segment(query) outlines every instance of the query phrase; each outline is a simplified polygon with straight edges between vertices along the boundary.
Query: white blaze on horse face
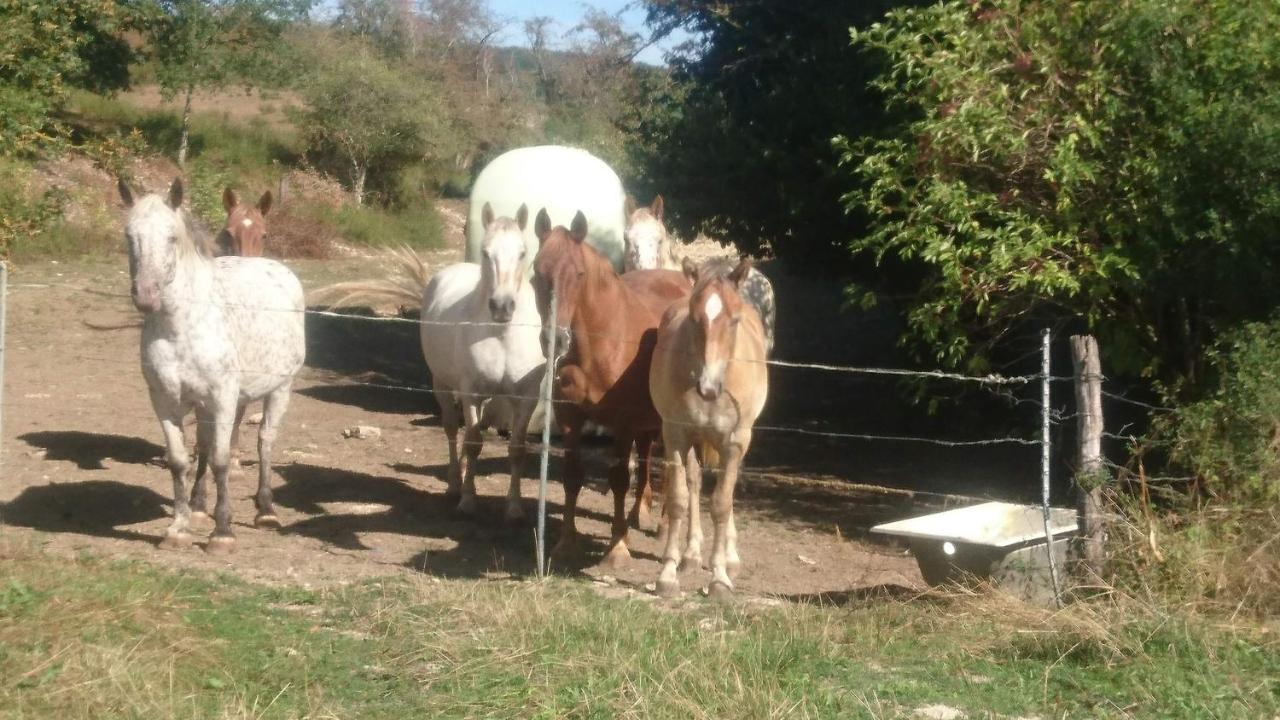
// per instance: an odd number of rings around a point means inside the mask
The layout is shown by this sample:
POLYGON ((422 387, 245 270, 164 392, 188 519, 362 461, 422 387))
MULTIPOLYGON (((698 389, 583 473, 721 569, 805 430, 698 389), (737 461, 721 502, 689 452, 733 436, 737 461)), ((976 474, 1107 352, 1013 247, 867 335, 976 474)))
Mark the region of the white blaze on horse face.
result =
POLYGON ((182 221, 177 212, 167 206, 159 196, 150 195, 143 198, 135 204, 126 221, 126 235, 129 247, 133 299, 136 307, 144 313, 160 309, 162 289, 173 280, 177 261, 177 239, 182 221))
POLYGON ((249 228, 253 226, 252 220, 248 218, 242 219, 242 224, 245 228, 249 228))
POLYGON ((491 225, 491 233, 485 240, 483 253, 484 263, 482 274, 488 279, 490 296, 488 302, 495 322, 506 322, 510 320, 527 268, 527 253, 522 232, 514 222, 506 218, 500 218, 491 225))
POLYGON ((645 215, 636 219, 627 229, 625 234, 627 249, 627 270, 646 269, 657 269, 661 267, 661 251, 665 235, 665 229, 660 221, 645 212, 645 215))
POLYGON ((713 322, 719 315, 723 308, 723 303, 718 293, 712 293, 705 302, 705 312, 709 322, 713 322))

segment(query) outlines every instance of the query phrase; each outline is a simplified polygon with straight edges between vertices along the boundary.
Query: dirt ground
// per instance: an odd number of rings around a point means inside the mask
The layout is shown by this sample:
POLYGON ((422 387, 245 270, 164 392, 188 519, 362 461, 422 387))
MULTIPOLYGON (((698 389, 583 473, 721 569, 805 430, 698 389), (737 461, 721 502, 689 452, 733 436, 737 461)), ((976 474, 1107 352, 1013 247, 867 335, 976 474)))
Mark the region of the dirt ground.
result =
MULTIPOLYGON (((417 387, 429 383, 413 324, 308 317, 308 356, 276 448, 275 498, 284 528, 262 531, 251 526, 256 479, 254 427, 245 427, 246 476, 231 480, 237 552, 228 558, 207 556, 199 547, 175 553, 155 548, 171 514, 172 485, 162 463, 161 436, 138 368, 138 329, 98 330, 84 324, 126 324, 138 317, 129 304, 126 259, 122 256, 89 263, 47 263, 18 267, 11 271, 0 486, 0 529, 60 553, 90 552, 233 572, 254 580, 320 585, 391 573, 427 573, 446 577, 501 578, 533 573, 533 524, 511 530, 500 521, 507 476, 505 441, 490 433, 480 466, 478 518, 459 518, 443 498, 447 451, 430 394, 366 387, 357 382, 417 387), (343 430, 369 424, 382 430, 378 439, 344 439, 343 430)), ((866 534, 872 524, 939 509, 955 501, 927 491, 1017 497, 1032 486, 1035 448, 936 450, 758 431, 736 506, 744 568, 738 584, 741 595, 792 598, 836 598, 882 589, 914 589, 923 586, 913 559, 901 548, 866 534), (902 491, 867 491, 858 484, 886 485, 902 491)), ((830 430, 886 432, 902 426, 904 415, 894 385, 858 377, 774 369, 770 405, 760 424, 830 430)), ((814 283, 774 278, 780 294, 779 357, 834 362, 866 362, 871 348, 892 347, 892 330, 872 331, 868 318, 836 319, 838 307, 814 283)), ((627 568, 607 572, 596 566, 607 538, 611 501, 604 483, 605 444, 590 452, 580 525, 585 553, 581 564, 557 570, 639 594, 657 577, 659 547, 652 533, 632 532, 633 560, 627 568)), ((376 258, 347 257, 340 260, 290 262, 309 288, 340 277, 369 277, 379 272, 376 258)), ((557 460, 553 457, 548 502, 548 542, 559 537, 562 494, 557 460)), ((529 456, 523 491, 532 518, 537 489, 535 456, 529 456)), ((694 569, 683 578, 686 590, 695 591, 709 582, 709 572, 694 569)), ((457 249, 430 255, 436 265, 460 259, 457 249)))

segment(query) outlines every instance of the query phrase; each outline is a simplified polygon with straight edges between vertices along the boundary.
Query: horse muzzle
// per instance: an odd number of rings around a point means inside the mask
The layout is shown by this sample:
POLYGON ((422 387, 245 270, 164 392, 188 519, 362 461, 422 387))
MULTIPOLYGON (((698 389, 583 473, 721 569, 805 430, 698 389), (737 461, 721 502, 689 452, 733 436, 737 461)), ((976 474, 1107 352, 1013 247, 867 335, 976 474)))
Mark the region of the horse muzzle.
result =
MULTIPOLYGON (((572 334, 569 327, 560 326, 554 329, 555 335, 555 346, 557 355, 562 356, 567 353, 571 345, 572 339, 572 334)), ((550 360, 550 333, 546 327, 540 335, 544 357, 550 360)))
POLYGON ((503 323, 509 322, 513 316, 514 312, 515 302, 514 298, 508 297, 504 298, 492 297, 488 302, 491 315, 494 322, 503 323))
POLYGON ((161 306, 160 294, 158 289, 152 286, 134 284, 131 289, 131 297, 136 309, 144 313, 150 313, 159 310, 161 306))

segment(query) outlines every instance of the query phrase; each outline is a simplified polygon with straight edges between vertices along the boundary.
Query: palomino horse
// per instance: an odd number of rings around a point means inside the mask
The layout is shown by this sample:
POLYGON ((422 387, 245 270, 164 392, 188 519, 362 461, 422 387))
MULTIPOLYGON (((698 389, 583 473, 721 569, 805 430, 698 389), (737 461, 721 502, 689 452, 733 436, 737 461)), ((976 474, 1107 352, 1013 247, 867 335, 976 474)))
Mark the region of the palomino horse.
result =
POLYGON ((637 207, 635 199, 628 195, 625 206, 627 218, 625 234, 625 251, 624 262, 626 272, 642 269, 678 269, 680 265, 675 256, 674 249, 663 222, 664 202, 661 195, 656 195, 649 207, 637 207))
POLYGON ((212 257, 194 234, 189 215, 181 209, 182 183, 175 179, 166 198, 151 193, 135 202, 130 188, 121 179, 118 192, 129 211, 125 225, 134 305, 145 314, 141 338, 141 366, 166 440, 168 465, 174 482, 174 519, 160 545, 169 549, 189 546, 191 514, 205 512, 204 474, 211 466, 217 490, 215 528, 205 549, 211 553, 228 553, 234 546, 227 479, 231 436, 246 403, 263 398, 264 414, 259 435, 259 479, 256 526, 278 526, 270 489, 272 447, 288 404, 293 380, 304 361, 304 293, 296 277, 282 263, 262 258, 212 257), (186 491, 186 475, 190 465, 183 438, 183 418, 194 409, 197 417, 197 465, 190 503, 186 491))
POLYGON ((668 598, 679 593, 678 564, 700 564, 702 536, 699 505, 701 474, 693 447, 697 441, 709 443, 721 460, 721 473, 710 503, 714 529, 711 596, 726 596, 733 591, 731 576, 740 565, 732 505, 734 489, 743 459, 750 445, 753 425, 764 406, 768 388, 764 330, 756 310, 743 300, 739 291, 752 267, 745 258, 727 275, 700 270, 686 258, 683 271, 695 285, 688 303, 672 306, 662 320, 649 376, 653 403, 662 417, 665 466, 668 470, 664 514, 669 525, 657 591, 668 598), (688 526, 688 544, 681 563, 680 540, 686 522, 688 526))
POLYGON ((269 190, 262 195, 256 205, 244 205, 231 187, 226 187, 222 197, 227 216, 226 224, 219 234, 219 243, 225 254, 247 257, 259 257, 263 255, 264 244, 267 226, 264 218, 272 206, 273 196, 269 190))
POLYGON ((542 325, 532 288, 526 278, 530 259, 522 235, 527 223, 528 208, 522 204, 514 218, 495 218, 491 206, 485 204, 481 217, 485 230, 480 263, 459 263, 446 267, 427 280, 426 270, 417 255, 407 249, 400 258, 409 280, 342 283, 318 290, 316 294, 341 291, 346 293, 340 304, 358 296, 383 296, 422 304, 420 335, 423 354, 429 369, 449 446, 448 494, 460 498, 458 510, 469 515, 476 511, 475 467, 483 442, 482 432, 496 417, 510 423, 509 454, 511 472, 505 515, 509 523, 524 520, 520 487, 528 425, 535 410, 545 364, 539 339, 542 325), (465 430, 463 445, 465 464, 460 463, 457 446, 460 417, 465 430))
POLYGON ((634 442, 639 464, 637 498, 630 519, 639 525, 649 525, 648 508, 643 501, 648 479, 649 451, 662 426, 649 395, 649 370, 656 328, 667 306, 688 296, 690 285, 679 272, 660 270, 638 271, 619 276, 607 259, 583 242, 588 232, 583 213, 576 213, 570 229, 552 225, 544 208, 534 222, 540 249, 534 261, 534 286, 541 316, 548 319, 552 294, 556 297, 557 347, 566 349, 555 379, 555 417, 563 433, 566 451, 563 479, 565 490, 564 529, 552 556, 562 558, 576 550, 576 504, 583 481, 580 447, 583 423, 588 419, 613 431, 615 442, 615 461, 608 473, 614 500, 611 546, 603 561, 608 566, 628 560, 626 495, 630 482, 627 462, 634 442))

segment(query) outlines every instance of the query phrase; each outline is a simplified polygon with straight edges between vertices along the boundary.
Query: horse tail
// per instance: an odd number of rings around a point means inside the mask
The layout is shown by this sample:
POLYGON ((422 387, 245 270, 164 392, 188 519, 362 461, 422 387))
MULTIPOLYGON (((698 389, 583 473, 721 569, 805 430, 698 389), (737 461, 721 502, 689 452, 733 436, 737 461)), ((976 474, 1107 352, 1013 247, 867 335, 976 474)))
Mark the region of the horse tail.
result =
POLYGON ((425 289, 430 279, 430 271, 420 257, 408 245, 386 251, 383 256, 391 263, 393 274, 383 279, 349 281, 336 283, 315 289, 309 293, 309 301, 327 301, 330 297, 334 300, 326 303, 333 307, 349 306, 354 302, 388 301, 417 306, 421 305, 425 289))

